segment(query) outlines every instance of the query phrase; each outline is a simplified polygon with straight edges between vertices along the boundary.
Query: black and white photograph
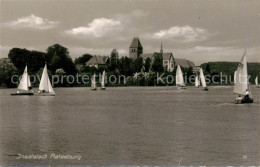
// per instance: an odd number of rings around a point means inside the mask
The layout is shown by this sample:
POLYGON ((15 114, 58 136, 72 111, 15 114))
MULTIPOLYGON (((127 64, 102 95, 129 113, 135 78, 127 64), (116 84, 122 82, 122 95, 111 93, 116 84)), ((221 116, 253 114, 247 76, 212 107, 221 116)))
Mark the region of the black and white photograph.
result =
POLYGON ((0 0, 0 167, 183 167, 230 166, 260 166, 260 85, 258 84, 260 76, 260 0, 89 0, 0 0))

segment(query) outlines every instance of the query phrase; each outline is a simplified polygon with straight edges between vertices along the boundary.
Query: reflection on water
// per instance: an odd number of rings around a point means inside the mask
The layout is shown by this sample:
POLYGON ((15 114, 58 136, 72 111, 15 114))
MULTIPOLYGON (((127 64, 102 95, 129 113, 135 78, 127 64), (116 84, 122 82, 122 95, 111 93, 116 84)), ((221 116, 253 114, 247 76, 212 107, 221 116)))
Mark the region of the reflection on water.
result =
POLYGON ((190 87, 186 90, 178 90, 174 87, 122 87, 118 88, 109 88, 105 91, 92 91, 88 88, 59 88, 55 90, 57 96, 26 96, 18 97, 10 96, 10 93, 16 91, 11 89, 0 89, 0 164, 15 166, 49 166, 49 162, 53 166, 87 166, 101 166, 162 165, 191 165, 195 166, 204 165, 260 165, 259 118, 259 99, 260 89, 253 88, 255 103, 248 105, 233 105, 234 96, 231 87, 211 87, 209 92, 205 92, 200 89, 190 87), (36 154, 41 155, 80 155, 82 159, 58 159, 48 158, 39 160, 27 159, 17 159, 17 154, 28 155, 36 154))

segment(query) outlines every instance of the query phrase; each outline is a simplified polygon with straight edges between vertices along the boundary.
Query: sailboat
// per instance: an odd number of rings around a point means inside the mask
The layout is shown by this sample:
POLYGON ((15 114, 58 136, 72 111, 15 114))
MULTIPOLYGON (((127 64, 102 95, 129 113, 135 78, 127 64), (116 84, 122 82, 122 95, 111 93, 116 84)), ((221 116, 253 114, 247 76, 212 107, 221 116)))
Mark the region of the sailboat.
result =
POLYGON ((255 84, 257 88, 260 88, 260 86, 258 84, 258 76, 256 76, 255 80, 255 84))
POLYGON ((204 76, 202 68, 200 68, 200 78, 203 89, 201 90, 208 91, 207 84, 206 86, 205 76, 204 76))
POLYGON ((236 77, 237 71, 235 71, 234 74, 234 85, 236 82, 236 77))
POLYGON ((97 90, 96 85, 96 80, 95 82, 96 78, 96 77, 95 73, 92 77, 91 82, 91 90, 97 90))
POLYGON ((185 85, 182 71, 180 67, 180 65, 178 65, 176 75, 176 85, 178 88, 179 89, 186 89, 185 85))
POLYGON ((248 80, 247 63, 247 52, 246 49, 240 61, 236 71, 236 79, 233 92, 236 94, 238 94, 238 96, 235 101, 236 104, 247 103, 253 103, 253 99, 252 96, 251 91, 248 80))
POLYGON ((34 95, 32 91, 30 90, 32 89, 29 76, 27 70, 27 64, 26 66, 23 73, 22 78, 20 81, 18 88, 19 90, 15 93, 10 94, 12 95, 34 95), (24 91, 22 92, 18 91, 20 90, 24 91))
POLYGON ((55 96, 55 93, 52 86, 48 76, 47 67, 46 63, 44 69, 45 70, 43 70, 40 82, 39 88, 38 95, 47 96, 55 96))
POLYGON ((103 71, 101 82, 101 90, 105 90, 105 71, 103 71))
POLYGON ((200 84, 198 75, 196 75, 195 80, 195 87, 199 88, 200 84))

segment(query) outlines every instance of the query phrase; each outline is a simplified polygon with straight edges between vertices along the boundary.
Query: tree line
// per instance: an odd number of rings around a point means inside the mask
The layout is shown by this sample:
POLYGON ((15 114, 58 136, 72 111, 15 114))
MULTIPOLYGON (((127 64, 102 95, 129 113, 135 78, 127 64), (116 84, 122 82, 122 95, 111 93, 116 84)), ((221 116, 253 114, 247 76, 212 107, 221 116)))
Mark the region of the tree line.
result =
MULTIPOLYGON (((118 85, 143 85, 141 86, 150 85, 148 86, 157 85, 164 85, 166 84, 156 82, 157 74, 160 73, 165 73, 165 76, 170 75, 175 76, 176 72, 176 67, 172 72, 168 72, 163 66, 163 58, 161 54, 154 54, 153 61, 149 58, 143 60, 143 58, 139 57, 135 59, 131 59, 126 56, 119 58, 118 53, 113 51, 108 58, 105 65, 98 68, 86 66, 86 62, 90 60, 94 55, 88 54, 84 54, 73 61, 70 56, 68 48, 65 47, 59 44, 55 44, 46 48, 46 52, 32 51, 20 48, 14 48, 9 51, 8 57, 12 63, 0 62, 0 86, 5 87, 18 87, 10 81, 13 75, 22 75, 26 63, 28 67, 28 73, 31 75, 35 75, 41 76, 44 65, 47 64, 49 75, 71 75, 75 76, 76 74, 93 76, 91 75, 101 73, 105 70, 108 76, 113 75, 117 76, 124 75, 127 79, 127 83, 118 83, 118 85), (134 73, 146 73, 150 75, 139 75, 138 77, 134 77, 134 73)), ((232 76, 237 67, 238 63, 236 62, 209 62, 201 65, 205 75, 208 75, 210 79, 215 75, 230 75, 232 76)), ((260 73, 260 63, 248 63, 248 69, 250 76, 251 74, 250 82, 254 82, 254 78, 260 73)), ((192 68, 181 68, 186 77, 190 77, 193 73, 192 68)), ((87 86, 82 83, 69 84, 65 82, 66 83, 59 83, 54 86, 87 86)), ((37 86, 37 82, 32 86, 37 86)), ((174 82, 169 85, 173 85, 176 83, 174 82)))
MULTIPOLYGON (((33 50, 31 51, 24 48, 13 48, 9 51, 8 56, 12 63, 1 63, 0 70, 1 73, 0 78, 0 85, 8 87, 16 87, 17 85, 12 84, 10 77, 13 75, 23 75, 24 67, 27 65, 29 75, 41 75, 43 68, 46 62, 48 69, 48 74, 53 75, 62 72, 63 75, 67 75, 86 74, 93 75, 93 73, 101 73, 104 69, 110 75, 118 75, 133 76, 134 73, 139 72, 147 72, 151 71, 158 72, 163 72, 164 70, 162 62, 162 56, 157 55, 153 64, 151 64, 151 59, 149 58, 144 61, 142 57, 135 59, 131 59, 126 56, 119 58, 117 52, 112 52, 108 58, 105 66, 98 68, 86 66, 86 62, 90 60, 94 55, 88 54, 84 54, 73 61, 70 56, 68 48, 65 47, 59 44, 55 44, 48 47, 45 52, 35 51, 33 50)), ((55 86, 68 86, 68 84, 64 84, 55 86)), ((77 85, 69 85, 72 86, 79 86, 77 85)))

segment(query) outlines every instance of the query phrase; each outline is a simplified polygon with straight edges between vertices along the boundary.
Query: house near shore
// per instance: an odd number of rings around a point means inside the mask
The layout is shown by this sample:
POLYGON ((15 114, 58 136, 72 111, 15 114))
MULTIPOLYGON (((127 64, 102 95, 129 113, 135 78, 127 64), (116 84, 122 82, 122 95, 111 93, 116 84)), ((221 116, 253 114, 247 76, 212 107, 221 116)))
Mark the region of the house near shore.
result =
POLYGON ((93 56, 90 60, 86 62, 86 66, 93 67, 97 68, 98 70, 98 68, 106 66, 106 62, 108 59, 108 57, 106 56, 95 56, 97 55, 93 56))
POLYGON ((179 65, 184 68, 191 68, 195 67, 195 65, 192 61, 184 59, 174 58, 173 54, 169 52, 167 53, 163 52, 163 46, 161 42, 161 47, 160 52, 148 53, 143 53, 143 47, 138 37, 135 37, 132 42, 129 48, 129 58, 136 59, 134 58, 142 57, 144 62, 145 62, 146 59, 149 58, 153 61, 157 54, 158 55, 162 55, 163 61, 163 66, 167 71, 171 72, 179 65))

